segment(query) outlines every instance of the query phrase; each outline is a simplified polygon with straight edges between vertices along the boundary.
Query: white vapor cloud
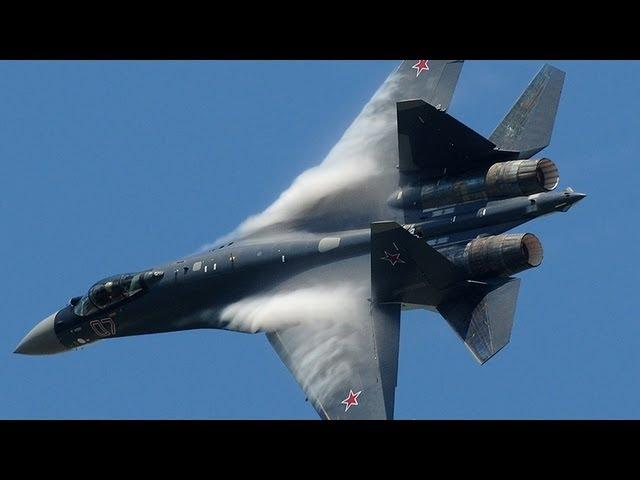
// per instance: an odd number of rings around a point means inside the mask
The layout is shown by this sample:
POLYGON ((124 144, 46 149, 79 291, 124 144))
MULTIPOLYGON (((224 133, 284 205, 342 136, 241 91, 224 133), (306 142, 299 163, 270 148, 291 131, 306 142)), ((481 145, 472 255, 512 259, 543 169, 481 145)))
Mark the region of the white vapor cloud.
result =
POLYGON ((222 319, 226 329, 255 333, 259 331, 275 334, 282 340, 286 341, 286 350, 290 359, 289 366, 303 389, 321 402, 335 393, 335 389, 343 387, 368 358, 366 353, 371 339, 371 330, 368 322, 362 319, 369 319, 368 287, 354 283, 342 283, 332 286, 318 285, 261 296, 247 298, 229 306, 222 312, 222 319))
MULTIPOLYGON (((286 344, 289 366, 302 387, 321 401, 349 378, 367 356, 362 350, 371 348, 370 306, 369 256, 340 262, 306 274, 270 292, 244 298, 226 307, 220 315, 220 326, 225 329, 251 333, 264 332, 286 344)), ((293 233, 298 236, 305 232, 334 231, 366 227, 371 220, 384 218, 387 207, 383 192, 391 192, 397 185, 396 101, 401 95, 398 78, 391 75, 384 83, 320 164, 304 172, 264 211, 245 220, 230 234, 218 240, 216 244, 239 238, 293 233)))
POLYGON ((308 217, 322 218, 329 214, 337 214, 352 211, 365 211, 380 203, 379 191, 375 186, 379 179, 383 181, 391 177, 394 181, 396 176, 388 175, 389 168, 394 170, 397 162, 396 121, 395 99, 399 93, 398 83, 390 77, 378 90, 322 162, 318 165, 300 174, 275 202, 262 212, 246 219, 232 233, 220 240, 247 236, 271 227, 284 225, 285 230, 290 224, 295 226, 308 217))
POLYGON ((289 291, 283 291, 248 297, 226 307, 220 315, 225 329, 249 333, 264 332, 273 332, 304 324, 326 327, 335 322, 353 314, 359 306, 367 306, 367 293, 363 287, 350 283, 345 283, 333 286, 317 285, 289 291))

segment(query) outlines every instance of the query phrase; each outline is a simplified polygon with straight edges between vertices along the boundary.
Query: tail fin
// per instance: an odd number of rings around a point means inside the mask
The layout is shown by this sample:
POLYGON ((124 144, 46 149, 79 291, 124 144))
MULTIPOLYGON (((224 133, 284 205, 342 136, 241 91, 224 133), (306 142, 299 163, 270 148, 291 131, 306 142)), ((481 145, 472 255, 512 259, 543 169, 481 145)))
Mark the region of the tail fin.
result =
POLYGON ((371 278, 372 300, 377 304, 394 303, 434 306, 457 333, 480 363, 485 363, 509 342, 512 328, 520 280, 516 278, 494 278, 482 282, 467 280, 463 272, 435 249, 396 223, 387 221, 371 223, 371 278))
POLYGON ((520 158, 529 158, 544 148, 549 145, 557 111, 565 76, 564 72, 552 66, 547 64, 538 73, 500 124, 488 139, 500 149, 520 152, 520 158))
POLYGON ((371 223, 371 272, 373 301, 380 303, 394 303, 403 302, 430 305, 431 298, 439 298, 437 294, 462 279, 463 275, 455 265, 423 240, 413 235, 394 221, 371 223))
POLYGON ((498 279, 486 284, 469 284, 469 289, 460 297, 445 301, 438 306, 438 310, 460 337, 481 364, 487 361, 508 343, 510 339, 520 282, 519 278, 498 279))
POLYGON ((476 167, 494 151, 495 145, 479 134, 453 117, 422 100, 411 100, 397 103, 397 120, 399 159, 399 171, 405 173, 420 172, 423 177, 441 176, 445 173, 454 174, 476 167))

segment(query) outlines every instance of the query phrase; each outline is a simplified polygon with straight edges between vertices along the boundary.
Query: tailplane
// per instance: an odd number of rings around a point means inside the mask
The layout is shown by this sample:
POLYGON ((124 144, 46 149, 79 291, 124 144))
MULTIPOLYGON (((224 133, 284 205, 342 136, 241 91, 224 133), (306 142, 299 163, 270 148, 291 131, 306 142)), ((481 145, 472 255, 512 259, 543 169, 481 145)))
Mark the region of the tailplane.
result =
POLYGON ((475 283, 470 283, 464 294, 442 302, 437 309, 470 350, 479 363, 483 364, 487 361, 507 344, 510 339, 520 282, 519 278, 508 278, 506 279, 497 279, 491 282, 475 283))
POLYGON ((507 344, 510 339, 520 282, 518 278, 500 276, 475 280, 445 256, 432 247, 423 239, 394 222, 373 222, 371 226, 371 280, 372 302, 377 305, 386 305, 400 304, 404 306, 435 307, 458 335, 481 364, 487 361, 507 344))
POLYGON ((543 66, 506 116, 488 139, 501 150, 520 152, 519 158, 529 158, 549 145, 565 76, 564 72, 548 64, 543 66))

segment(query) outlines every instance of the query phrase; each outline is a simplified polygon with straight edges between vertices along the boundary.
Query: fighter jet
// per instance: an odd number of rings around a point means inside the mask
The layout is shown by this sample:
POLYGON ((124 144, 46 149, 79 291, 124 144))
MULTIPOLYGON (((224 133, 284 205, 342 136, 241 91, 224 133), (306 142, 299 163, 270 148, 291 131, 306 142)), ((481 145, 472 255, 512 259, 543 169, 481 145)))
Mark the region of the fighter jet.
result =
POLYGON ((195 329, 217 329, 264 333, 322 419, 393 419, 397 379, 401 310, 418 308, 439 312, 480 364, 487 362, 510 341, 520 280, 512 275, 541 265, 544 247, 533 233, 507 233, 511 229, 543 215, 566 211, 586 196, 569 188, 558 192, 559 173, 553 160, 535 155, 549 145, 565 75, 555 67, 545 64, 488 139, 447 113, 464 61, 406 60, 388 77, 330 154, 332 166, 345 157, 361 176, 347 183, 336 175, 330 189, 267 223, 257 218, 249 228, 240 229, 234 238, 203 252, 142 271, 114 275, 95 282, 84 295, 73 297, 67 305, 41 321, 18 344, 15 353, 37 355, 60 353, 117 337, 195 329), (288 321, 269 323, 238 322, 239 313, 249 300, 253 313, 270 309, 269 298, 281 298, 312 285, 323 304, 336 307, 328 321, 310 320, 314 309, 302 309, 288 321), (361 287, 345 290, 366 308, 342 308, 335 298, 337 285, 346 280, 358 282, 361 287))

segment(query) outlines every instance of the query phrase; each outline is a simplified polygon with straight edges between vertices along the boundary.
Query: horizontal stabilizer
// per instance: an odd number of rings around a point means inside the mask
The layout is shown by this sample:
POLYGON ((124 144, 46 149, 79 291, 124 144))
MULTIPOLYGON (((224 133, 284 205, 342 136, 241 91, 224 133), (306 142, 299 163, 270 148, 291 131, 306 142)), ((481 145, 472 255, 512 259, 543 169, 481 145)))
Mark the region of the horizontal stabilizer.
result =
POLYGON ((438 310, 465 343, 479 362, 483 364, 507 344, 510 339, 520 282, 518 278, 497 279, 487 283, 469 283, 469 289, 463 294, 456 298, 450 299, 437 306, 438 310))
POLYGON ((496 129, 489 138, 499 149, 520 152, 519 158, 529 158, 549 145, 552 133, 565 76, 564 72, 550 65, 544 65, 496 129))

